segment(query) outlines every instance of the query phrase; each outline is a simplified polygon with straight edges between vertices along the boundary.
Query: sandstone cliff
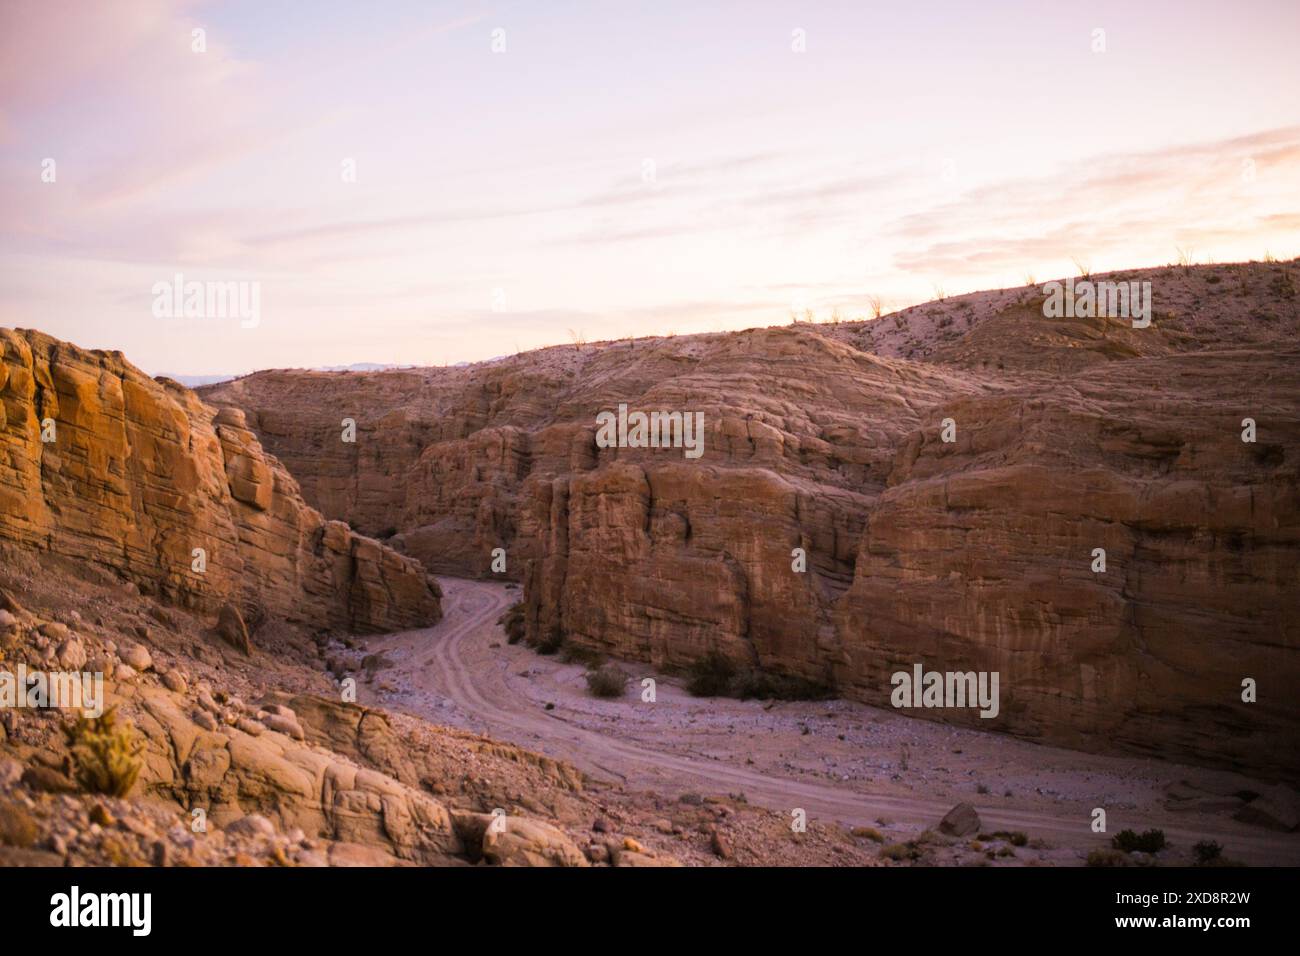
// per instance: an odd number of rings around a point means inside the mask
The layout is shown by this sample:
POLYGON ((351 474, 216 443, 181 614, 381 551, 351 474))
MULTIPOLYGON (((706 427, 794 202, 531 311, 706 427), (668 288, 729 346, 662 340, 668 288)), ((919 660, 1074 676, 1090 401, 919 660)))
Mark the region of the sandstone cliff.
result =
POLYGON ((270 615, 318 628, 369 632, 429 624, 440 617, 438 589, 417 563, 319 513, 304 502, 296 482, 261 445, 237 409, 214 410, 175 382, 149 379, 118 354, 83 350, 38 332, 0 329, 0 541, 6 548, 40 552, 51 561, 67 559, 67 567, 107 573, 134 583, 141 591, 187 607, 212 610, 229 600, 255 616, 270 615))
POLYGON ((928 669, 999 671, 1003 705, 996 721, 949 709, 915 712, 1084 748, 1116 747, 1294 777, 1300 770, 1300 709, 1290 691, 1300 677, 1294 650, 1300 619, 1300 371, 1292 263, 1159 270, 1123 277, 1154 282, 1156 313, 1151 329, 1091 319, 1047 320, 1037 289, 1003 290, 927 304, 878 320, 551 349, 464 368, 375 373, 268 372, 203 390, 209 401, 246 411, 250 426, 301 480, 308 499, 443 572, 487 574, 492 548, 506 548, 509 575, 525 581, 528 634, 673 666, 688 664, 712 649, 772 670, 832 683, 848 696, 887 705, 892 672, 922 661, 928 669), (597 448, 594 416, 622 402, 634 408, 703 411, 706 453, 691 461, 677 449, 597 448), (337 440, 343 417, 359 424, 355 445, 337 440), (1260 682, 1258 703, 1241 701, 1243 679, 1260 682), (1245 417, 1258 423, 1257 441, 1240 440, 1245 417), (806 573, 791 568, 795 548, 807 552, 806 573), (1106 550, 1106 572, 1092 570, 1096 548, 1106 550))

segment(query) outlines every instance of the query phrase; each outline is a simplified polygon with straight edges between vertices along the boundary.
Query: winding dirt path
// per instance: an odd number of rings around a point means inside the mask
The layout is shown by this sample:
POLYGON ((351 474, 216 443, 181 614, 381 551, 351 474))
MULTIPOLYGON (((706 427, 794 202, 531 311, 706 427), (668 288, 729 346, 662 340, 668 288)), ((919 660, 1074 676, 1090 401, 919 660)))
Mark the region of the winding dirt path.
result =
MULTIPOLYGON (((744 793, 749 801, 787 814, 799 807, 811 818, 856 825, 874 825, 879 818, 923 827, 935 824, 956 802, 951 795, 938 798, 912 793, 862 791, 862 784, 787 775, 747 763, 748 754, 712 747, 713 753, 693 752, 690 741, 656 727, 638 728, 640 703, 635 684, 623 702, 599 702, 611 712, 598 715, 581 709, 585 695, 570 681, 568 696, 558 684, 538 684, 512 669, 541 660, 525 649, 507 646, 497 618, 519 598, 519 592, 491 582, 442 578, 445 618, 434 628, 384 635, 367 643, 394 663, 390 673, 397 690, 380 695, 376 701, 435 722, 457 724, 571 762, 596 778, 615 780, 631 789, 662 792, 744 793)), ((1257 864, 1296 864, 1300 859, 1300 836, 1268 832, 1221 817, 1138 806, 1112 813, 1110 830, 1160 826, 1171 841, 1187 847, 1202 839, 1217 839, 1234 858, 1257 864)), ((1089 832, 1087 806, 1026 807, 1015 802, 999 806, 992 797, 973 800, 987 830, 1019 830, 1062 847, 1083 850, 1104 845, 1104 838, 1089 832)), ((1007 749, 1027 747, 1040 754, 1049 750, 994 734, 973 735, 987 747, 1007 749)), ((657 706, 690 700, 679 690, 660 683, 657 706)), ((761 704, 725 701, 718 708, 749 708, 750 716, 761 713, 761 704)), ((927 733, 944 734, 943 726, 911 720, 927 733)), ((1117 759, 1078 755, 1075 762, 1117 759)))

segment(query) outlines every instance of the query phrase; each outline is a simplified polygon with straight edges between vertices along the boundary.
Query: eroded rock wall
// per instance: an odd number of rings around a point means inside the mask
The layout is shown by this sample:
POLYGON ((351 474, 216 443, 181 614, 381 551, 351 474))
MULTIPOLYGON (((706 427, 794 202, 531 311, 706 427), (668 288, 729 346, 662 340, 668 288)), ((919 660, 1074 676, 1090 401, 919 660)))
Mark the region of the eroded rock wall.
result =
POLYGON ((213 609, 226 601, 314 627, 369 632, 427 624, 440 617, 438 590, 418 563, 321 515, 303 500, 296 482, 274 457, 265 452, 238 409, 215 410, 175 382, 149 379, 116 353, 86 351, 37 332, 0 328, 0 531, 4 545, 64 558, 128 579, 144 591, 185 606, 213 609), (207 569, 195 571, 195 549, 202 549, 207 569))

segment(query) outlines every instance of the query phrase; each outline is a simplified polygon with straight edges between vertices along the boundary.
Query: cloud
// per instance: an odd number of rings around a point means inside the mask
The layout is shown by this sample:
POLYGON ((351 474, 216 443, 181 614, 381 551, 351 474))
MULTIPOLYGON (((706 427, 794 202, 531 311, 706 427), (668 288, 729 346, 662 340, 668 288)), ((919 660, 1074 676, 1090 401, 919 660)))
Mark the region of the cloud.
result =
POLYGON ((1278 201, 1300 206, 1300 127, 1287 127, 1252 135, 1158 150, 1109 155, 1067 164, 1055 176, 1005 181, 970 190, 956 200, 897 218, 886 227, 886 234, 899 244, 892 260, 900 270, 931 275, 1019 271, 1031 262, 1146 248, 1148 257, 1172 256, 1177 242, 1211 246, 1243 242, 1287 229, 1295 214, 1275 211, 1278 201))

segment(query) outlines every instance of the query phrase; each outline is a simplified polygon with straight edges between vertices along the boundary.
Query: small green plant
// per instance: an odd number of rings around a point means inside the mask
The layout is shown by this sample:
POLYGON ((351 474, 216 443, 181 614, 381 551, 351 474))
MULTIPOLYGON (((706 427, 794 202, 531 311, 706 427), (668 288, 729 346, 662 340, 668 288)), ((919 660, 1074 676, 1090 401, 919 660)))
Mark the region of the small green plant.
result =
POLYGON ((107 710, 100 718, 79 717, 76 722, 64 728, 77 780, 85 791, 121 798, 128 795, 136 782, 142 765, 139 755, 144 745, 130 722, 118 722, 116 707, 107 710))
POLYGON ((618 698, 624 695, 630 675, 616 664, 606 663, 586 673, 585 677, 589 693, 598 698, 618 698))
POLYGON ((1193 854, 1198 864, 1207 865, 1221 861, 1223 847, 1215 841, 1200 841, 1193 846, 1193 854))
POLYGON ((1139 835, 1129 828, 1115 835, 1112 839, 1112 847, 1127 853, 1138 851, 1148 853, 1155 853, 1166 847, 1166 840, 1162 830, 1158 829, 1148 830, 1139 835))

